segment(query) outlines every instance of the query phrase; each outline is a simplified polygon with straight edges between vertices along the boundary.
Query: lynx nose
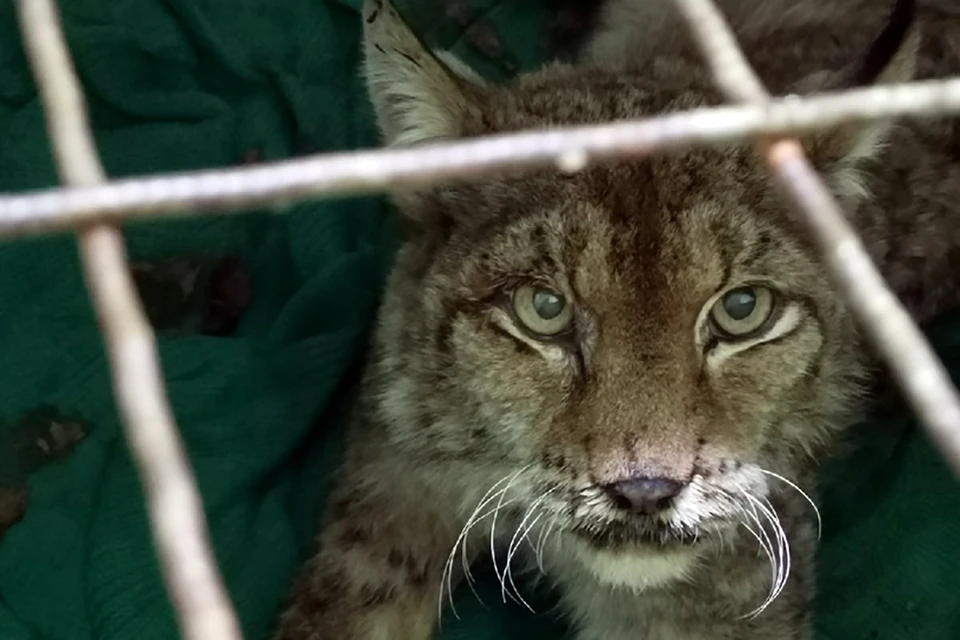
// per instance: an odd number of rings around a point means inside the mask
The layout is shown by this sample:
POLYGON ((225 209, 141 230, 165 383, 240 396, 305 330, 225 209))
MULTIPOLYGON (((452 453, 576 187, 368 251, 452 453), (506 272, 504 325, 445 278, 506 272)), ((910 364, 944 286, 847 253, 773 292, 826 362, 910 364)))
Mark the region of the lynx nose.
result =
POLYGON ((683 487, 682 483, 663 477, 635 477, 607 485, 606 490, 620 508, 648 515, 652 515, 668 508, 675 497, 679 494, 683 487))

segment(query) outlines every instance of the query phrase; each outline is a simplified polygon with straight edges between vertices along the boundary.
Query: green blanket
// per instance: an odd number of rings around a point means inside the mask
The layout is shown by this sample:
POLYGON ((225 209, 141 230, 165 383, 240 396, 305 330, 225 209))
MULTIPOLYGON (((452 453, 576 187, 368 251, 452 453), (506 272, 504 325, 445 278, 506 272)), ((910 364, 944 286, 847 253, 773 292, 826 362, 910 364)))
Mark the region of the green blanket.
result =
MULTIPOLYGON (((172 402, 201 487, 217 555, 248 639, 264 638, 295 569, 310 547, 326 487, 325 474, 335 463, 343 414, 397 235, 389 210, 377 197, 300 205, 280 216, 271 211, 234 218, 213 217, 129 226, 127 234, 133 258, 147 261, 179 256, 195 258, 207 275, 224 255, 239 255, 251 280, 252 298, 235 331, 206 332, 196 316, 210 311, 209 291, 183 292, 147 282, 143 294, 161 332, 160 351, 172 402)), ((167 640, 177 637, 148 534, 141 490, 118 424, 101 342, 85 295, 71 238, 59 236, 0 244, 0 518, 6 494, 30 491, 25 516, 0 541, 0 640, 167 640)), ((62 2, 67 33, 84 84, 104 163, 111 176, 233 165, 256 158, 277 159, 311 151, 374 146, 372 118, 357 71, 360 0, 73 0, 62 2)), ((943 639, 960 637, 960 491, 903 411, 896 407, 863 429, 868 446, 829 474, 818 620, 819 638, 943 639)), ((402 3, 426 36, 469 57, 483 73, 498 77, 535 63, 541 48, 533 33, 542 17, 529 2, 432 2, 402 3)), ((47 187, 55 182, 40 106, 23 57, 11 2, 0 7, 0 192, 47 187)), ((558 638, 558 627, 545 593, 537 616, 502 603, 488 580, 483 607, 461 589, 458 620, 445 618, 442 638, 558 638)), ((936 339, 942 354, 960 364, 960 338, 957 320, 943 323, 936 339)))

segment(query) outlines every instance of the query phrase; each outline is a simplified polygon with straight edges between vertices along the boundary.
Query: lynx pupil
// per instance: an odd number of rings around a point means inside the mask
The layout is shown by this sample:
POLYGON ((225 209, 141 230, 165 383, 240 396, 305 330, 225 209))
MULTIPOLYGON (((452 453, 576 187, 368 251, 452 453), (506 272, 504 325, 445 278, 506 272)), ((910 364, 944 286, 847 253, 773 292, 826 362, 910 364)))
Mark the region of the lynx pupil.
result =
POLYGON ((742 288, 731 291, 724 297, 723 308, 730 318, 737 320, 743 320, 749 317, 756 310, 757 298, 751 288, 742 288))
POLYGON ((558 317, 563 312, 565 305, 565 301, 563 297, 549 291, 543 290, 537 290, 533 296, 533 305, 536 312, 543 320, 551 320, 558 317))

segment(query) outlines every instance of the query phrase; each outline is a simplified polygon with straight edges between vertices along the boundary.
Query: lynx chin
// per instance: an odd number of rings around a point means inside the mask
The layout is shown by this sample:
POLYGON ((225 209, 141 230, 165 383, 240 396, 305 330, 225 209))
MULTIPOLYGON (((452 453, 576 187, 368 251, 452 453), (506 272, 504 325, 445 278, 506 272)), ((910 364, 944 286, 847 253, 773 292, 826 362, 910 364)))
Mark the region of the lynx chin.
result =
MULTIPOLYGON (((505 174, 488 179, 391 193, 407 231, 383 300, 344 461, 326 511, 318 552, 306 565, 280 618, 277 640, 428 640, 479 555, 491 556, 505 593, 521 602, 530 579, 548 580, 561 594, 563 610, 579 640, 796 640, 809 638, 818 525, 814 469, 843 431, 860 417, 874 360, 800 221, 773 186, 749 143, 589 166, 576 173, 505 174)), ((659 0, 609 0, 572 63, 555 62, 504 84, 490 84, 450 55, 427 50, 387 0, 367 0, 364 9, 365 78, 386 145, 406 145, 506 131, 632 118, 723 102, 672 3, 659 0)), ((809 135, 804 141, 811 160, 828 180, 888 280, 921 322, 956 302, 960 259, 960 128, 954 121, 853 125, 809 135)), ((915 4, 904 0, 725 0, 723 9, 771 92, 801 93, 946 75, 960 71, 960 12, 945 0, 915 4)))

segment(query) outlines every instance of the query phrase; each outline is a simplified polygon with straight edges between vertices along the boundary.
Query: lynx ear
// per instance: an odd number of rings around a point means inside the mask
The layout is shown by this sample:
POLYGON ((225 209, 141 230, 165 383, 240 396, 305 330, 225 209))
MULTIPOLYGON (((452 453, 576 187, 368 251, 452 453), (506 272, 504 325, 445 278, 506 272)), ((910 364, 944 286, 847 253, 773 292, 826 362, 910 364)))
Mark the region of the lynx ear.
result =
POLYGON ((470 89, 483 83, 467 66, 449 55, 436 55, 427 50, 388 0, 364 0, 364 44, 366 81, 380 129, 388 145, 406 145, 461 135, 471 119, 479 117, 468 95, 470 89))
MULTIPOLYGON (((797 85, 797 93, 840 89, 846 87, 901 83, 912 80, 915 76, 920 38, 920 30, 914 19, 914 0, 897 0, 894 10, 884 29, 867 54, 857 66, 836 72, 825 71, 810 76, 797 85)), ((892 120, 845 125, 822 133, 811 135, 806 141, 811 158, 818 168, 828 173, 837 191, 843 196, 858 197, 866 194, 859 165, 861 161, 873 158, 879 153, 894 125, 892 120)))

